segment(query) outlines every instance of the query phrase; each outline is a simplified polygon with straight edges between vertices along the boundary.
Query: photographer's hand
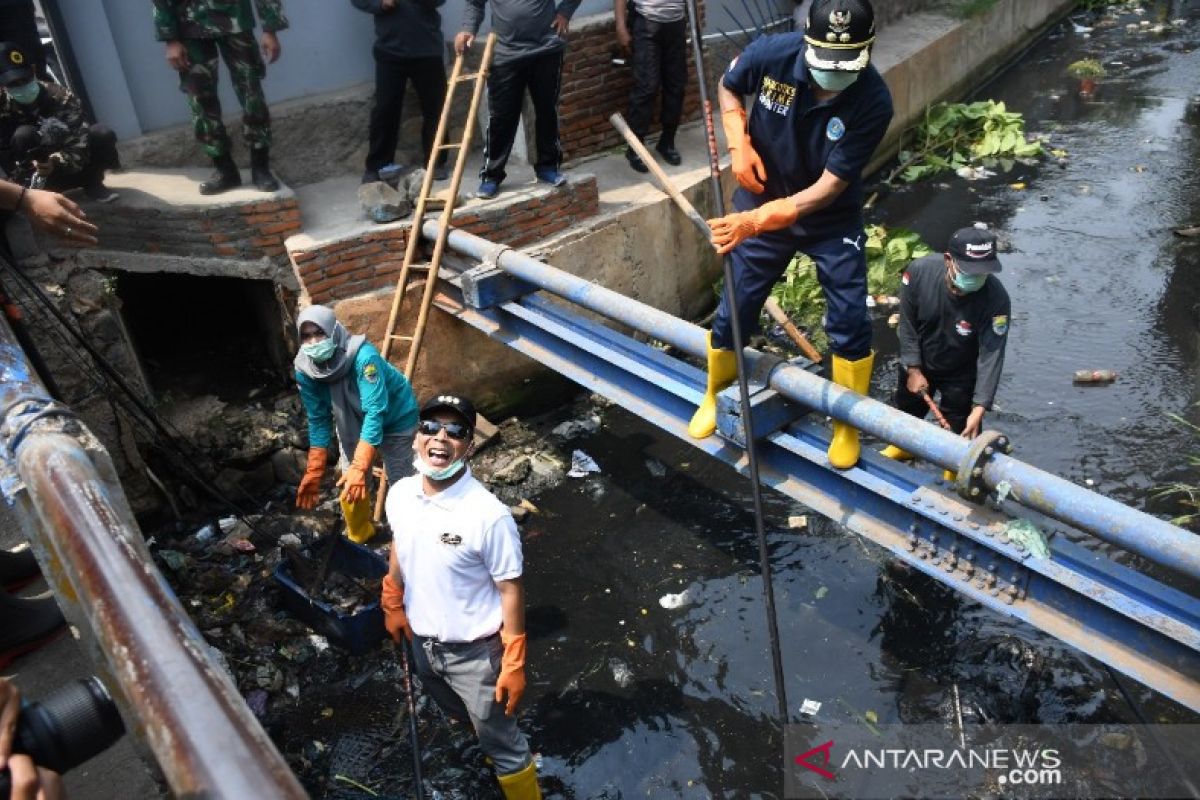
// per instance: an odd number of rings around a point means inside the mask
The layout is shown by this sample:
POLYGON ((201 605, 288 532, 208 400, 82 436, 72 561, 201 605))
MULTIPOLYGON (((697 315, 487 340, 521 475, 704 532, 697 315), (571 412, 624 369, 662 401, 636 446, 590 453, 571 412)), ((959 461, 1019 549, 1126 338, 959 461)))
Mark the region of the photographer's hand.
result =
POLYGON ((16 687, 7 679, 0 677, 0 769, 7 768, 10 774, 11 785, 10 800, 61 800, 65 797, 60 776, 47 770, 37 768, 28 756, 11 754, 20 708, 20 694, 16 687))

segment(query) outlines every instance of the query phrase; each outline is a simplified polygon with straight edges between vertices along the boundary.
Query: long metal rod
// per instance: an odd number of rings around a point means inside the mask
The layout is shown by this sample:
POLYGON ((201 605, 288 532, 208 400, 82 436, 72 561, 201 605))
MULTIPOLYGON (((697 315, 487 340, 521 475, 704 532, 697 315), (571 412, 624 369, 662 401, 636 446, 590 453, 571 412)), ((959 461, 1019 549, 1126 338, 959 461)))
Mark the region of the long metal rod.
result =
MULTIPOLYGON (((1192 533, 998 452, 986 464, 982 478, 992 489, 1006 482, 1013 500, 1189 577, 1200 579, 1200 550, 1192 533)), ((693 324, 594 283, 548 265, 518 251, 500 247, 465 231, 453 230, 447 240, 452 249, 477 260, 490 260, 504 272, 699 358, 705 355, 705 331, 693 324)), ((970 443, 958 436, 812 374, 785 364, 770 372, 769 385, 784 396, 808 408, 844 422, 944 468, 957 470, 967 455, 970 443)), ((745 353, 751 371, 764 355, 751 349, 745 353)), ((437 233, 436 223, 428 221, 422 229, 423 236, 432 239, 437 233)))
MULTIPOLYGON (((780 722, 786 726, 789 718, 769 553, 765 532, 756 438, 754 433, 749 390, 749 374, 747 370, 743 339, 736 298, 732 256, 723 257, 724 298, 728 314, 737 364, 740 404, 746 436, 745 449, 747 455, 764 596, 780 722)), ((712 113, 712 104, 709 96, 695 0, 686 0, 692 43, 693 57, 707 137, 710 171, 709 176, 715 210, 720 217, 725 215, 725 206, 720 179, 720 167, 712 113)))
POLYGON ((69 410, 51 401, 31 370, 8 325, 0 321, 0 405, 4 410, 0 426, 6 499, 17 506, 17 514, 59 601, 80 632, 99 646, 128 724, 150 746, 175 796, 241 799, 249 797, 304 798, 306 794, 221 667, 212 659, 210 649, 150 559, 108 457, 69 410))

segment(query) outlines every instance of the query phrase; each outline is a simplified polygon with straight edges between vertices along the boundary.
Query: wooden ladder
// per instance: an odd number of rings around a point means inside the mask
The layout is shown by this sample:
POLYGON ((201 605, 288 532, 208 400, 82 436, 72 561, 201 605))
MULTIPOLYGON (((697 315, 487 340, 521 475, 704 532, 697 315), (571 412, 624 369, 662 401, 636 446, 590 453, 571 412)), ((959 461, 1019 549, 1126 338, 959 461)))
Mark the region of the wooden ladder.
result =
MULTIPOLYGON (((388 360, 395 342, 407 343, 408 347, 403 374, 412 382, 435 294, 440 265, 445 250, 461 182, 468 158, 478 110, 491 62, 496 39, 495 33, 488 33, 479 69, 473 73, 464 73, 465 52, 457 55, 449 78, 441 116, 412 218, 412 222, 383 340, 381 352, 384 360, 388 360), (430 202, 435 168, 440 154, 446 151, 457 151, 448 193, 439 218, 439 228, 430 260, 424 263, 417 262, 425 214, 430 202), (471 98, 462 138, 459 142, 445 143, 457 88, 466 82, 473 82, 471 98), (412 278, 419 274, 426 278, 412 334, 402 335, 397 333, 404 301, 412 278)), ((374 472, 379 478, 374 514, 377 523, 381 518, 388 482, 381 469, 374 472)), ((495 431, 495 426, 478 416, 475 429, 485 434, 495 431)))

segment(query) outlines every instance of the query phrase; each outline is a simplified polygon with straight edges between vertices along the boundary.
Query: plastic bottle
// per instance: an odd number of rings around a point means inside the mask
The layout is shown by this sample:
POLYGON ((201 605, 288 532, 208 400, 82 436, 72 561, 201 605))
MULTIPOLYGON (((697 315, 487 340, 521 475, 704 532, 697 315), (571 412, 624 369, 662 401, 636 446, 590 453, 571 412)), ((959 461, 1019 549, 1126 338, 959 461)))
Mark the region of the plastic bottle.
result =
POLYGON ((1116 371, 1104 369, 1106 370, 1077 370, 1074 374, 1073 379, 1073 383, 1112 383, 1117 377, 1116 371))

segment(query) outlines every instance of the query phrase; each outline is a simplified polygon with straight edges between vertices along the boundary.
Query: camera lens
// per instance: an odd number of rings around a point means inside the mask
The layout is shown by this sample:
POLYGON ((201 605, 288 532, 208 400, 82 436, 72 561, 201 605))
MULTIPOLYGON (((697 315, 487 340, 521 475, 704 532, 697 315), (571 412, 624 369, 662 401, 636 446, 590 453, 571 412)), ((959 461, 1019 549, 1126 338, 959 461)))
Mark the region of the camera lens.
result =
POLYGON ((95 676, 67 684, 42 700, 24 705, 18 720, 14 751, 29 755, 37 765, 62 773, 84 762, 106 749, 124 734, 124 726, 114 702, 101 682, 95 676))

